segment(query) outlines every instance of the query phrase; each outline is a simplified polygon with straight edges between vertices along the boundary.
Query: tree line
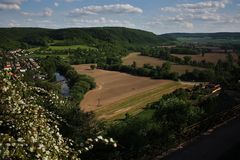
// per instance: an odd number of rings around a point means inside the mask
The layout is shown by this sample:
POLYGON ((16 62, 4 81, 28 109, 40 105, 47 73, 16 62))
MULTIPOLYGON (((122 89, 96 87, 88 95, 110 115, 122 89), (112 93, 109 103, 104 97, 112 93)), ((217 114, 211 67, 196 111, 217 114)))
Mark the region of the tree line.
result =
POLYGON ((207 54, 206 50, 202 49, 195 49, 179 46, 181 47, 167 48, 153 47, 149 47, 141 48, 140 53, 141 51, 141 55, 153 57, 158 58, 169 61, 175 63, 183 65, 189 65, 201 67, 207 68, 211 68, 215 65, 213 63, 205 61, 205 60, 200 61, 192 60, 191 56, 184 56, 183 59, 172 55, 170 54, 184 54, 189 55, 202 54, 203 57, 206 52, 207 54))

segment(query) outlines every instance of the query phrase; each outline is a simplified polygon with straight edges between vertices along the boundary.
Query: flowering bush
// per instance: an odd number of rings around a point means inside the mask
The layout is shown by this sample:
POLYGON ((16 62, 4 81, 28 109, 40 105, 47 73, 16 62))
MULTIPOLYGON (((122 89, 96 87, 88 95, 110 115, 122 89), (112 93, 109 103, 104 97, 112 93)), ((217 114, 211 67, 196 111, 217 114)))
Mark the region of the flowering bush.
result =
POLYGON ((101 142, 112 145, 115 147, 117 146, 116 142, 112 139, 106 139, 100 136, 94 139, 89 138, 85 143, 77 144, 72 140, 63 136, 60 132, 59 125, 61 122, 66 123, 64 119, 47 109, 44 105, 48 105, 48 107, 55 106, 64 106, 68 102, 60 98, 59 98, 57 94, 48 92, 41 88, 33 87, 19 81, 11 81, 0 77, 0 153, 0 159, 76 159, 80 159, 80 154, 93 148, 95 143, 101 142))
POLYGON ((58 123, 52 117, 51 113, 49 112, 41 106, 36 104, 34 101, 36 101, 35 97, 27 95, 29 89, 26 84, 20 83, 13 83, 10 81, 5 79, 0 81, 1 87, 0 94, 1 98, 0 105, 1 105, 0 112, 0 126, 1 130, 0 141, 0 156, 4 159, 9 157, 19 159, 29 159, 33 158, 42 159, 63 159, 68 158, 73 159, 77 159, 78 155, 76 151, 68 146, 68 140, 64 139, 62 135, 59 132, 58 123))

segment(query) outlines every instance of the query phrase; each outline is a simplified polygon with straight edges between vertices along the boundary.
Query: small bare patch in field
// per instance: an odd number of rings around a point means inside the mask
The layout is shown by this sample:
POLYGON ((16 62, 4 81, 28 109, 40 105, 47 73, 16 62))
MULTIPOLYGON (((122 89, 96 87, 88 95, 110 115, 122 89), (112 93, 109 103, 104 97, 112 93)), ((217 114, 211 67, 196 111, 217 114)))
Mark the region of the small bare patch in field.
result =
MULTIPOLYGON (((154 66, 158 66, 156 65, 162 66, 163 63, 167 62, 167 61, 156 58, 145 56, 141 56, 139 52, 138 54, 137 52, 135 53, 131 53, 127 56, 123 58, 123 64, 128 65, 130 65, 135 61, 137 65, 137 67, 143 67, 144 64, 150 64, 154 66)), ((194 69, 203 70, 203 68, 191 66, 189 65, 179 65, 172 63, 171 71, 173 72, 177 72, 181 74, 186 72, 184 71, 188 70, 190 72, 194 70, 194 69)))
MULTIPOLYGON (((192 58, 192 60, 199 61, 200 61, 204 60, 208 62, 215 63, 215 65, 218 61, 219 60, 226 61, 226 58, 227 54, 225 53, 206 53, 203 57, 201 54, 195 55, 188 55, 176 54, 172 54, 172 55, 177 57, 182 58, 185 56, 191 56, 192 58)), ((232 55, 234 59, 234 61, 237 61, 238 57, 236 53, 232 53, 232 55)))

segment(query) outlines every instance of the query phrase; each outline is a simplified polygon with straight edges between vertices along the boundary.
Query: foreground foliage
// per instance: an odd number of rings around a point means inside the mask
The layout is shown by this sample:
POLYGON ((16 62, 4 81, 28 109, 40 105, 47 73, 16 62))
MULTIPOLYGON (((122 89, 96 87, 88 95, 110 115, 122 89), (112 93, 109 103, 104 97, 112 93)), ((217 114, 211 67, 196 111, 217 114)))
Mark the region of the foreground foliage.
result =
POLYGON ((10 158, 17 159, 29 159, 33 158, 46 159, 65 159, 63 158, 77 159, 78 155, 77 151, 69 146, 71 142, 70 139, 65 139, 59 132, 59 121, 56 116, 52 113, 48 111, 43 107, 37 104, 38 98, 29 94, 33 88, 27 88, 26 84, 20 83, 15 84, 5 79, 3 81, 1 78, 0 82, 1 86, 1 90, 0 94, 1 98, 1 106, 0 111, 1 133, 0 137, 1 141, 1 151, 0 155, 2 159, 10 158))
POLYGON ((17 80, 10 80, 0 77, 0 94, 1 98, 0 105, 0 155, 1 159, 78 159, 95 146, 104 146, 109 145, 113 147, 118 146, 112 138, 108 139, 98 136, 94 133, 90 134, 89 123, 81 121, 85 114, 77 114, 78 116, 75 120, 72 116, 72 120, 76 123, 82 123, 73 125, 65 119, 68 114, 59 111, 62 109, 66 112, 71 109, 67 107, 69 105, 67 101, 60 98, 57 94, 49 92, 41 88, 29 86, 27 84, 17 80), (74 129, 71 136, 65 132, 74 129), (87 136, 94 138, 86 138, 87 136))

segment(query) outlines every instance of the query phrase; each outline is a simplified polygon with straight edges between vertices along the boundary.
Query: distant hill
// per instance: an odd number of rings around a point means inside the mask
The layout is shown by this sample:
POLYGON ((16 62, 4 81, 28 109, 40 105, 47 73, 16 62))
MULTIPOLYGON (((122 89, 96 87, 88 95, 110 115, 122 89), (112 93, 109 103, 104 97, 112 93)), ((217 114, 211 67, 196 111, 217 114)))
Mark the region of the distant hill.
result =
POLYGON ((217 33, 172 33, 164 34, 160 35, 160 37, 169 36, 169 37, 180 38, 191 38, 189 37, 196 38, 202 38, 206 37, 217 38, 223 38, 221 39, 230 38, 240 38, 240 32, 219 32, 217 33))
POLYGON ((92 46, 104 43, 110 43, 115 45, 131 47, 134 46, 134 47, 148 45, 159 45, 163 43, 171 42, 176 39, 166 37, 168 36, 160 37, 153 33, 141 30, 125 28, 121 27, 97 27, 95 28, 78 28, 56 29, 34 28, 0 28, 0 48, 7 49, 11 49, 20 47, 23 48, 37 46, 45 46, 49 44, 54 45, 63 45, 84 44, 92 46))
POLYGON ((111 44, 115 46, 130 48, 147 46, 166 45, 172 44, 178 42, 192 42, 216 44, 240 44, 240 32, 205 33, 171 33, 167 34, 157 35, 151 32, 135 29, 126 28, 122 27, 95 27, 91 28, 75 28, 57 29, 35 28, 0 28, 0 49, 6 49, 25 48, 38 47, 50 45, 76 45, 81 44, 95 47, 95 46, 103 44, 111 44))
POLYGON ((240 50, 240 32, 222 32, 218 33, 172 33, 160 35, 158 36, 162 38, 165 37, 170 37, 179 41, 177 42, 184 43, 196 43, 204 45, 213 46, 218 46, 222 48, 232 48, 240 50))

